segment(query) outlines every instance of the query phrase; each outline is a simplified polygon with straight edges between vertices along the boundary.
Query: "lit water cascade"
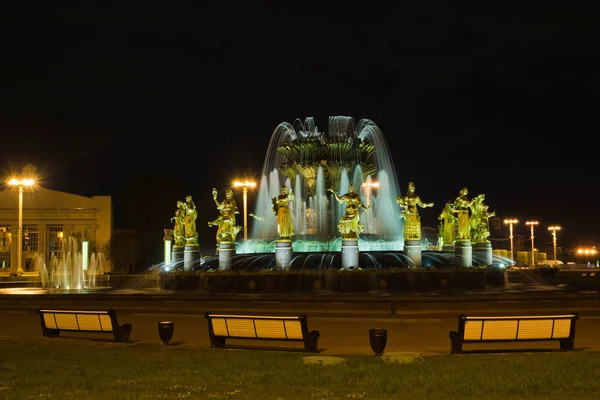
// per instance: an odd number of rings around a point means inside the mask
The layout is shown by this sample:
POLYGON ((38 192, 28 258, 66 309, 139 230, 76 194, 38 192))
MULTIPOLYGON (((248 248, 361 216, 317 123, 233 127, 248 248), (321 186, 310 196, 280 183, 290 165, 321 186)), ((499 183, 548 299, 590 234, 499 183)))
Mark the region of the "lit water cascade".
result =
POLYGON ((46 288, 49 283, 49 276, 47 268, 45 261, 44 255, 39 253, 35 253, 32 260, 33 264, 34 271, 39 272, 42 288, 46 288))
POLYGON ((381 250, 402 250, 402 222, 398 217, 400 211, 394 200, 400 193, 395 170, 387 144, 382 132, 372 120, 362 119, 356 125, 352 117, 334 116, 329 118, 328 133, 320 132, 311 116, 302 121, 297 118, 293 124, 285 122, 278 125, 272 135, 264 161, 254 215, 261 219, 255 219, 249 237, 255 246, 237 246, 238 251, 265 251, 265 246, 270 249, 277 238, 277 221, 272 209, 271 199, 279 195, 282 183, 293 190, 295 199, 290 206, 296 232, 293 245, 295 251, 306 251, 310 248, 320 248, 338 252, 341 247, 340 235, 337 227, 339 220, 345 213, 345 204, 339 204, 327 190, 331 188, 337 191, 340 196, 347 193, 350 182, 363 199, 363 203, 371 205, 371 209, 362 213, 361 220, 366 227, 359 241, 359 248, 385 247, 381 250), (367 193, 362 184, 375 181, 378 186, 367 193), (378 242, 372 247, 371 241, 378 242))
POLYGON ((87 272, 88 277, 87 284, 88 282, 88 287, 92 288, 96 287, 97 264, 97 258, 95 253, 91 253, 90 260, 87 272))

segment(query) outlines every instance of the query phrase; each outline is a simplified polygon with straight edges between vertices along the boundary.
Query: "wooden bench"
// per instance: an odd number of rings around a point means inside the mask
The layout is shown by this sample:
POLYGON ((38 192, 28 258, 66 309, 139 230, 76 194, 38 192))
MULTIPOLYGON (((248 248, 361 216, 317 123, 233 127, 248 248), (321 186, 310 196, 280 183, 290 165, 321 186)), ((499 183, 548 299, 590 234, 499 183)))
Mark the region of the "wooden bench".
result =
POLYGON ((318 331, 308 331, 306 315, 290 316, 243 315, 221 314, 206 313, 205 316, 208 321, 208 325, 211 344, 211 347, 225 347, 225 343, 226 339, 251 339, 281 341, 292 341, 303 342, 306 350, 312 352, 318 352, 318 340, 320 335, 318 331))
POLYGON ((43 336, 52 337, 58 337, 61 331, 82 332, 90 332, 109 333, 113 334, 115 341, 129 343, 132 328, 131 324, 118 325, 116 313, 113 309, 103 310, 80 310, 58 309, 39 309, 43 336))
POLYGON ((457 354, 462 353, 462 344, 467 343, 510 342, 543 341, 559 340, 560 344, 560 351, 574 350, 575 328, 575 323, 578 318, 578 312, 568 314, 523 316, 472 316, 460 315, 458 319, 458 331, 451 331, 449 334, 451 342, 451 354, 457 354))

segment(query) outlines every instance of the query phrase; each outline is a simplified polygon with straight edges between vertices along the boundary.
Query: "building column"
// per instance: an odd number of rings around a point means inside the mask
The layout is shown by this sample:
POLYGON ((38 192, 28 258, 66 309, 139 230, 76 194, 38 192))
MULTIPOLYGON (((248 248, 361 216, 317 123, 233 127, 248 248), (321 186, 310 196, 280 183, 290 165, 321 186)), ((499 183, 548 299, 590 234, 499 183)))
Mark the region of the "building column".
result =
POLYGON ((10 225, 12 235, 11 239, 10 254, 10 272, 16 274, 18 265, 17 257, 18 255, 18 241, 17 237, 18 231, 18 225, 10 225))
POLYGON ((42 255, 47 264, 49 261, 49 250, 48 233, 48 229, 46 224, 37 224, 38 234, 38 253, 42 255))

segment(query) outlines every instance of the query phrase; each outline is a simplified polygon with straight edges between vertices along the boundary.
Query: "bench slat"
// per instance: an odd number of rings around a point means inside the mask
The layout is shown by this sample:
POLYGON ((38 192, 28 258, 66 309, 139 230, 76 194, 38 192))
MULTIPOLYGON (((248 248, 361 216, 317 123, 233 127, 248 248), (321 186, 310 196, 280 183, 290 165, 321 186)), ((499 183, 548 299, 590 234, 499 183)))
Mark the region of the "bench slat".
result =
POLYGON ((284 339, 288 337, 286 331, 286 327, 283 321, 271 320, 255 320, 256 334, 258 338, 269 338, 284 339))
POLYGON ((575 316, 572 314, 565 314, 563 315, 553 315, 533 316, 529 316, 525 315, 521 316, 463 316, 463 319, 468 320, 486 320, 484 321, 493 320, 509 320, 513 319, 518 320, 524 320, 529 319, 533 320, 542 319, 566 319, 571 320, 575 316))
POLYGON ((254 338, 256 337, 256 333, 253 320, 233 319, 226 319, 227 331, 229 336, 254 338))
POLYGON ((75 314, 59 314, 55 313, 54 315, 55 325, 57 329, 66 330, 79 330, 79 325, 78 327, 77 319, 75 314))
POLYGON ((554 322, 553 318, 548 320, 524 320, 520 321, 520 328, 518 334, 517 339, 521 339, 525 340, 530 339, 545 339, 543 338, 552 339, 553 337, 553 330, 554 322))
POLYGON ((571 327, 572 325, 571 320, 555 320, 554 325, 553 338, 567 338, 571 336, 571 327))

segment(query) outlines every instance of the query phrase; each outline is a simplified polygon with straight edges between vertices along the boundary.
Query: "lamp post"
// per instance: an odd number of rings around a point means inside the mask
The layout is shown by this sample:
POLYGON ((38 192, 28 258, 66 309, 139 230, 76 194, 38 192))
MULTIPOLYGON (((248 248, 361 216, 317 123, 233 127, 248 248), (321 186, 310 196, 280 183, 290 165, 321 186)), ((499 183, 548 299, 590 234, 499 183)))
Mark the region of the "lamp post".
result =
POLYGON ((535 254, 534 239, 534 227, 540 223, 537 221, 526 221, 526 225, 530 226, 531 232, 531 240, 532 244, 531 257, 531 267, 534 267, 535 263, 534 252, 535 254))
POLYGON ((372 189, 375 189, 379 187, 379 183, 377 182, 371 181, 370 179, 365 182, 361 185, 365 188, 364 189, 366 199, 366 203, 367 207, 370 206, 371 202, 371 197, 372 189))
MULTIPOLYGON (((369 207, 371 206, 371 195, 374 189, 376 189, 379 187, 379 183, 375 181, 372 181, 371 176, 368 176, 366 181, 362 185, 364 192, 366 200, 366 206, 369 207)), ((365 215, 365 233, 369 233, 373 231, 372 230, 374 223, 374 215, 372 211, 365 215)))
POLYGON ((20 275, 23 273, 22 262, 22 237, 23 231, 22 224, 23 202, 23 193, 24 187, 29 187, 34 185, 35 181, 29 178, 23 179, 12 178, 8 182, 8 186, 16 186, 18 190, 19 197, 18 220, 17 245, 17 274, 20 275))
POLYGON ((243 197, 244 219, 244 227, 243 225, 244 233, 244 240, 246 243, 247 239, 247 196, 248 188, 252 188, 256 187, 256 183, 251 181, 236 181, 233 183, 234 187, 242 187, 243 191, 243 197))
POLYGON ((511 263, 515 264, 514 263, 514 258, 513 231, 513 225, 518 223, 519 221, 516 219, 512 218, 510 219, 506 219, 505 218, 504 223, 509 225, 509 233, 510 245, 511 263))
POLYGON ((557 259, 557 231, 562 229, 561 228, 560 226, 549 226, 548 229, 552 233, 553 239, 554 260, 554 264, 556 267, 557 259))

